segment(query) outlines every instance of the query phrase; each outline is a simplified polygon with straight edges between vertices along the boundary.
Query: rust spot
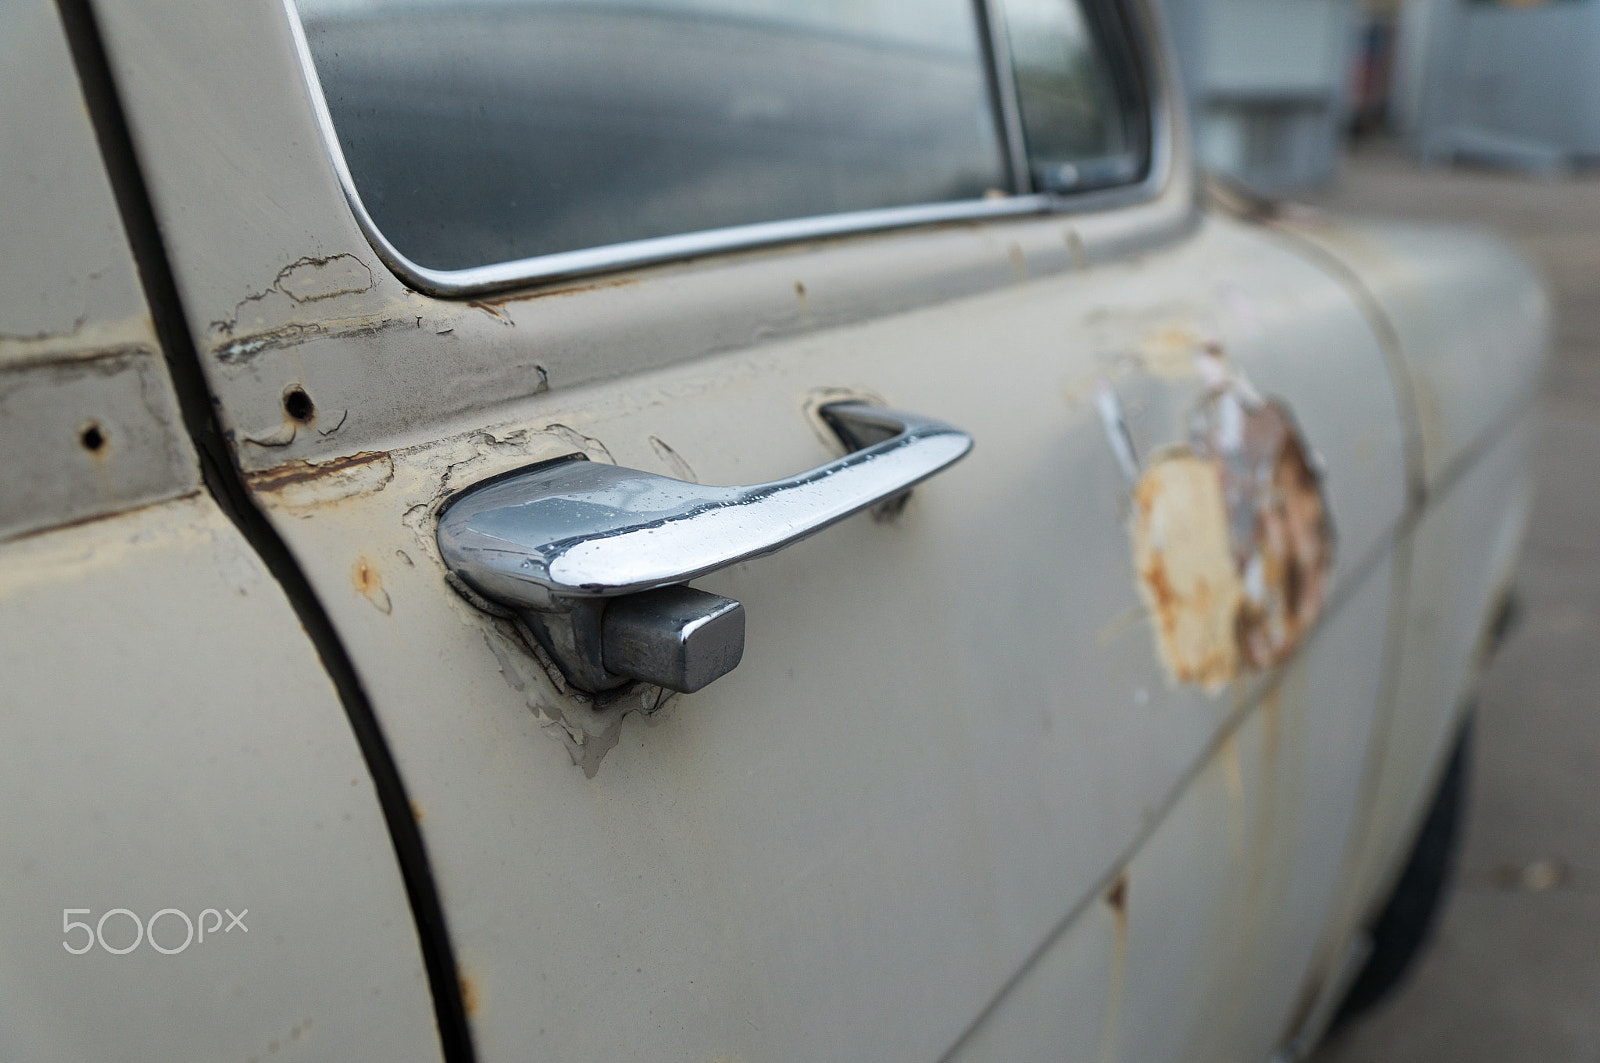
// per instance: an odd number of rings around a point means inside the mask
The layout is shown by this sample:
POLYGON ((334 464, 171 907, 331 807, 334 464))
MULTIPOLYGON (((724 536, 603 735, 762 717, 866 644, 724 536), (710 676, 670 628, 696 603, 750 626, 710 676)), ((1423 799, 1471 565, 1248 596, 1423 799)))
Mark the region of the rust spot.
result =
POLYGON ((415 800, 410 801, 410 810, 415 820, 420 823, 425 819, 425 812, 422 806, 415 800))
POLYGON ((392 602, 382 583, 381 575, 368 559, 361 557, 352 568, 352 580, 356 589, 386 615, 392 612, 392 602))
POLYGON ((1320 478, 1288 410, 1280 403, 1260 400, 1241 380, 1222 379, 1210 388, 1191 416, 1188 446, 1154 461, 1136 484, 1133 542, 1140 592, 1152 617, 1161 658, 1174 681, 1196 684, 1215 694, 1245 669, 1268 669, 1287 659, 1319 617, 1326 596, 1335 540, 1320 478))
POLYGON ((1127 915, 1128 876, 1126 870, 1119 875, 1106 892, 1105 897, 1106 902, 1120 922, 1125 922, 1127 915))
POLYGON ((476 980, 458 966, 457 973, 464 1011, 470 1017, 475 1017, 478 1013, 480 1006, 480 998, 476 980))

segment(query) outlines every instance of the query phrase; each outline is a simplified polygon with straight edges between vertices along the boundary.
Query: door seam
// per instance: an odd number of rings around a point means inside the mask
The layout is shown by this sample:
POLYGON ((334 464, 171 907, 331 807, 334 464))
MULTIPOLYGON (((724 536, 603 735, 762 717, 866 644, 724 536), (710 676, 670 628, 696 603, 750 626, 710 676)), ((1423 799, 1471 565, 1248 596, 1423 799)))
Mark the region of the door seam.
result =
POLYGON ((411 909, 434 1009, 441 1051, 447 1063, 475 1063, 458 969, 428 855, 402 780, 366 692, 333 623, 283 539, 255 503, 243 481, 229 445, 220 428, 151 201, 107 53, 89 0, 57 0, 56 4, 90 120, 188 436, 196 450, 205 489, 261 560, 292 607, 338 696, 374 786, 411 909))

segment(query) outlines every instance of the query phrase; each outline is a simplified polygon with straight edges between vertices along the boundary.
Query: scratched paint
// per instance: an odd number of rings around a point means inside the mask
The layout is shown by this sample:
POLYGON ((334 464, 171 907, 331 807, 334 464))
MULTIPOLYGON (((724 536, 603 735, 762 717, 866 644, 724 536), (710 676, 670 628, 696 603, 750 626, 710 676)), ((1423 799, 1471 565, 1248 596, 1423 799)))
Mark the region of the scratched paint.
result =
POLYGON ((1216 693, 1246 671, 1268 669, 1289 658, 1324 608, 1335 537, 1319 470, 1286 405, 1261 398, 1239 374, 1230 371, 1220 357, 1207 356, 1201 367, 1206 390, 1189 415, 1187 444, 1158 456, 1143 472, 1134 487, 1133 554, 1140 594, 1152 619, 1159 655, 1171 679, 1216 693))

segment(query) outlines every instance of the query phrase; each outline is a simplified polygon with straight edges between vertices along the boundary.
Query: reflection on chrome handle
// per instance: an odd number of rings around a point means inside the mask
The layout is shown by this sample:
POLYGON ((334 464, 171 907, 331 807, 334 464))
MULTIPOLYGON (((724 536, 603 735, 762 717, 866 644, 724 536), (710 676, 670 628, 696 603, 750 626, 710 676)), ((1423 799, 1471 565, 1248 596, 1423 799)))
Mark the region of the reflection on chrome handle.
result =
POLYGON ((552 597, 615 597, 691 580, 725 566, 779 549, 903 491, 968 453, 971 437, 941 422, 853 402, 824 406, 821 414, 855 452, 796 476, 751 487, 706 487, 647 472, 581 460, 561 461, 503 479, 462 496, 444 514, 436 534, 445 562, 465 583, 492 600, 520 608, 547 608, 552 597))
MULTIPOLYGON (((467 492, 445 510, 436 533, 442 556, 454 575, 486 598, 524 613, 571 613, 576 607, 591 614, 597 631, 604 600, 687 582, 722 567, 781 549, 859 511, 896 496, 965 455, 973 443, 968 435, 942 422, 856 402, 825 405, 820 414, 853 452, 800 475, 754 486, 706 487, 651 473, 573 458, 541 465, 467 492)), ((608 657, 602 664, 577 646, 587 639, 540 632, 549 626, 549 617, 529 623, 572 680, 586 690, 618 685, 631 675, 608 657), (589 657, 586 669, 568 663, 575 654, 589 657)))

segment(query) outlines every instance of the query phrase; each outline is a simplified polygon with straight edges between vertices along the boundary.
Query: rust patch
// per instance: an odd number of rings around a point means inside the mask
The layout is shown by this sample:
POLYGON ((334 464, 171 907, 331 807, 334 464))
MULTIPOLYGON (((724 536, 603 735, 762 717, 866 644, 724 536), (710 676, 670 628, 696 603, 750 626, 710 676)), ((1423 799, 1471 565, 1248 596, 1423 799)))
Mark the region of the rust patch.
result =
POLYGON ((1143 474, 1135 489, 1134 554, 1141 593, 1154 620, 1163 658, 1172 677, 1179 682, 1197 684, 1210 691, 1220 690, 1237 674, 1239 661, 1234 622, 1242 597, 1242 586, 1233 564, 1219 469, 1212 463, 1185 453, 1161 459, 1143 474))
POLYGON ((475 1017, 479 1011, 481 1002, 476 980, 458 966, 457 973, 464 1011, 468 1017, 475 1017))
POLYGON ((1140 593, 1152 617, 1161 658, 1173 680, 1217 692, 1247 669, 1268 669, 1286 660, 1317 620, 1325 603, 1335 535, 1319 475, 1285 405, 1260 399, 1243 381, 1218 375, 1190 417, 1189 444, 1158 459, 1141 476, 1134 492, 1133 552, 1140 593))
POLYGON ((382 583, 381 574, 367 558, 363 557, 358 559, 352 570, 352 581, 357 591, 374 604, 386 616, 392 612, 392 602, 382 583))

